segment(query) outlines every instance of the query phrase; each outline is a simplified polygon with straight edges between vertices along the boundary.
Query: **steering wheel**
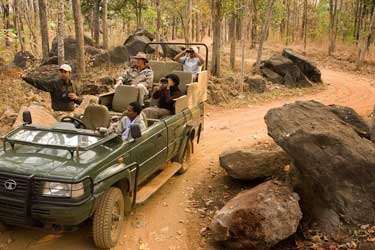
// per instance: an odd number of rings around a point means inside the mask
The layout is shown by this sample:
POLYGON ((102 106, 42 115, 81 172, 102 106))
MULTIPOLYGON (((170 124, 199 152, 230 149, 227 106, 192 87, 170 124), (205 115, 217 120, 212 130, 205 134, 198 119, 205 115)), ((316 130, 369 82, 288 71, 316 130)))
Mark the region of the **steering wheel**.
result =
POLYGON ((74 124, 76 128, 79 128, 86 129, 86 127, 84 123, 79 119, 74 117, 66 116, 62 118, 61 117, 61 122, 66 122, 74 124))

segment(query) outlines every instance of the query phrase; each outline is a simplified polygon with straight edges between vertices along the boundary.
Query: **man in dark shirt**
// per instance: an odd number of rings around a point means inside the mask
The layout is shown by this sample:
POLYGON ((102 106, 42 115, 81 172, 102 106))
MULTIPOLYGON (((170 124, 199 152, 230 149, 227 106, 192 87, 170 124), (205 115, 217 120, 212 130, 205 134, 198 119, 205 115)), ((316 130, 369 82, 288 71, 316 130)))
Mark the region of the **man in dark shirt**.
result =
POLYGON ((178 86, 179 84, 179 80, 178 76, 174 74, 170 74, 160 80, 160 85, 158 89, 154 92, 152 97, 155 99, 158 99, 158 103, 157 107, 149 107, 143 110, 147 118, 154 119, 159 119, 164 117, 175 113, 175 109, 174 106, 176 97, 177 98, 183 95, 178 86))
POLYGON ((23 80, 37 88, 41 90, 49 92, 51 97, 52 107, 53 111, 74 111, 76 103, 78 105, 82 103, 82 98, 78 97, 76 93, 75 87, 73 85, 71 81, 71 72, 72 70, 70 66, 66 64, 62 64, 59 69, 59 79, 53 80, 35 80, 31 78, 26 77, 22 77, 23 80))

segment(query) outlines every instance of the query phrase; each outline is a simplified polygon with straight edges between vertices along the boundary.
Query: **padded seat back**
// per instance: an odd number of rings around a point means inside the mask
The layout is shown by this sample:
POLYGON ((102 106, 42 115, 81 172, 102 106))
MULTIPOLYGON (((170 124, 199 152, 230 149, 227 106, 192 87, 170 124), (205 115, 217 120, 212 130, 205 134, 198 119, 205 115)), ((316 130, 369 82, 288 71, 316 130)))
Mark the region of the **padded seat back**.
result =
POLYGON ((184 94, 188 93, 187 92, 187 84, 193 83, 193 74, 191 72, 179 71, 173 71, 172 73, 177 75, 178 76, 180 81, 179 88, 182 92, 184 94))
POLYGON ((158 83, 163 76, 164 76, 165 72, 165 67, 164 69, 165 63, 161 61, 150 61, 149 64, 154 73, 153 80, 154 83, 158 83))
POLYGON ((165 75, 171 74, 174 71, 182 71, 183 67, 181 63, 176 62, 172 61, 167 61, 169 62, 165 62, 165 75))
POLYGON ((154 73, 153 83, 158 83, 162 77, 166 76, 166 75, 170 74, 174 71, 181 71, 182 69, 182 64, 178 63, 179 62, 167 61, 169 62, 161 61, 150 61, 149 64, 154 73))
POLYGON ((138 101, 139 93, 139 92, 138 88, 134 86, 120 85, 115 90, 115 91, 112 104, 112 110, 118 112, 124 112, 127 108, 130 103, 138 101))
POLYGON ((85 125, 87 129, 94 130, 101 127, 108 128, 110 123, 110 115, 108 110, 106 106, 102 105, 94 104, 90 104, 92 105, 87 106, 83 115, 82 121, 85 125))

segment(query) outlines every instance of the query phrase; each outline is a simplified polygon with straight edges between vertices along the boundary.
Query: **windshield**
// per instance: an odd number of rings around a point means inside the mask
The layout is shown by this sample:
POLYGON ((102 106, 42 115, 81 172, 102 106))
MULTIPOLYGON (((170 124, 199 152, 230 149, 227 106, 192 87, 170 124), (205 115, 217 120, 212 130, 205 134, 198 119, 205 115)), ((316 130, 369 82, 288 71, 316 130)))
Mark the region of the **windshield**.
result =
POLYGON ((39 144, 43 145, 71 147, 88 147, 98 142, 102 138, 91 135, 71 134, 67 132, 52 131, 38 130, 22 128, 7 138, 8 140, 12 140, 29 143, 39 144))

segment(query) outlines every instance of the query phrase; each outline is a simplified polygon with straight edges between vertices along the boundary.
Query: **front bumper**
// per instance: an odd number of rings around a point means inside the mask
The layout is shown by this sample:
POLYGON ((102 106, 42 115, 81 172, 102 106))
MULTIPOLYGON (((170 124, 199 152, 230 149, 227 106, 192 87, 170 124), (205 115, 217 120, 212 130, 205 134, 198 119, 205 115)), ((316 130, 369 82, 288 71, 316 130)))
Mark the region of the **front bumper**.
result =
POLYGON ((67 204, 56 204, 52 203, 48 204, 38 204, 32 205, 31 210, 31 223, 35 225, 41 224, 45 225, 49 224, 66 225, 72 226, 80 224, 91 216, 92 210, 94 206, 94 199, 95 198, 91 197, 78 204, 71 205, 67 204))

